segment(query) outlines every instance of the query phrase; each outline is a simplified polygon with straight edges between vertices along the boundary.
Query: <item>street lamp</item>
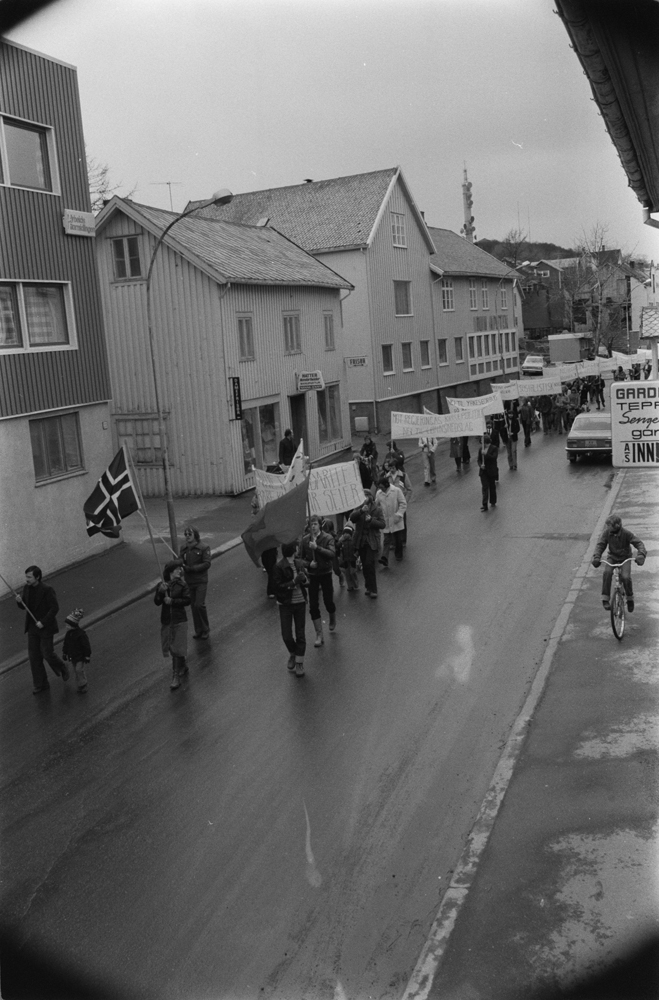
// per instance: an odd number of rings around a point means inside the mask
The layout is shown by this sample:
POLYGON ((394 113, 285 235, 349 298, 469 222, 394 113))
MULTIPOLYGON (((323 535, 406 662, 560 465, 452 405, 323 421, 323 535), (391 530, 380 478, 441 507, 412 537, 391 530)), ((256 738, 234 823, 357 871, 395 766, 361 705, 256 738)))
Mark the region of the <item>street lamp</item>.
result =
POLYGON ((156 241, 148 269, 146 287, 147 317, 150 355, 154 385, 164 478, 165 496, 168 517, 171 546, 174 553, 178 553, 177 533, 169 470, 168 445, 165 429, 160 390, 155 357, 151 299, 151 282, 153 269, 158 250, 169 231, 181 220, 196 211, 214 205, 226 205, 234 198, 229 189, 220 189, 210 199, 184 211, 170 222, 156 241))

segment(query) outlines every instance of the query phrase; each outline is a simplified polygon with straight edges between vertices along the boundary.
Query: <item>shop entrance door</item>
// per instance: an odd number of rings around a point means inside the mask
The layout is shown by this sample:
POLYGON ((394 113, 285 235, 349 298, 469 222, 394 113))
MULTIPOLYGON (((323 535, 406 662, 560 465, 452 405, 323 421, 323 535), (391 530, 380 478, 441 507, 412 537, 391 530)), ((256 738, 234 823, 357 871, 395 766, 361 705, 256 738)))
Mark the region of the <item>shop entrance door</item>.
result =
POLYGON ((303 439, 305 452, 308 454, 307 421, 306 418, 306 401, 305 394, 300 394, 289 397, 291 417, 291 429, 293 433, 294 442, 297 448, 301 437, 303 439))

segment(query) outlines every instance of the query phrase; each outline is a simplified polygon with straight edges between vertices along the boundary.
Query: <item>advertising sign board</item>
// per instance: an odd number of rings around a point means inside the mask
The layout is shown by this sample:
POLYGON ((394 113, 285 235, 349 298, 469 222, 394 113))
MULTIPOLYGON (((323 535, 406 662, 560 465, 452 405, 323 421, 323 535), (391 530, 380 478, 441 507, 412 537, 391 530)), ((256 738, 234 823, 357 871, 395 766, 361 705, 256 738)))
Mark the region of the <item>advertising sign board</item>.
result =
POLYGON ((659 381, 646 381, 613 382, 611 386, 612 458, 614 467, 627 468, 659 468, 659 381))

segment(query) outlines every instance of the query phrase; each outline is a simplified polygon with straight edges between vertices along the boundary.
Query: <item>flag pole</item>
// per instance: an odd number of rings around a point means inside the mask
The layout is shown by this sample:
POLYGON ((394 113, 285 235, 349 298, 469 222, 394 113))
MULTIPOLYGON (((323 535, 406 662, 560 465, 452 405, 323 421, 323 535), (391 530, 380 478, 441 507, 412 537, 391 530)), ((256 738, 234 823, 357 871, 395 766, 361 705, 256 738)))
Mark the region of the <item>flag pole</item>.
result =
POLYGON ((14 595, 16 597, 20 598, 24 608, 37 624, 37 620, 35 616, 25 604, 23 603, 22 598, 17 591, 15 591, 13 587, 11 587, 4 577, 0 573, 0 578, 14 595))
POLYGON ((124 442, 122 446, 127 457, 127 469, 129 461, 133 471, 133 486, 137 493, 140 504, 140 512, 146 522, 154 554, 158 566, 160 578, 164 579, 162 569, 158 555, 149 519, 146 513, 146 509, 135 467, 129 450, 124 442))

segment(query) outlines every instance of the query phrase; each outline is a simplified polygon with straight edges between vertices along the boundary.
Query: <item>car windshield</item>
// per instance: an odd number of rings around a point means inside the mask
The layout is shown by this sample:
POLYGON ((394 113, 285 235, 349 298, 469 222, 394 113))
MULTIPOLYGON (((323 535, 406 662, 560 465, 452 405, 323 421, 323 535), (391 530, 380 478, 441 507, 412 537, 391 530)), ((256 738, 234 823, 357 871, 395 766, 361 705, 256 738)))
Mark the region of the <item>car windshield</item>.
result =
POLYGON ((611 431, 611 421, 609 415, 580 414, 576 417, 572 429, 575 431, 598 430, 611 431))

